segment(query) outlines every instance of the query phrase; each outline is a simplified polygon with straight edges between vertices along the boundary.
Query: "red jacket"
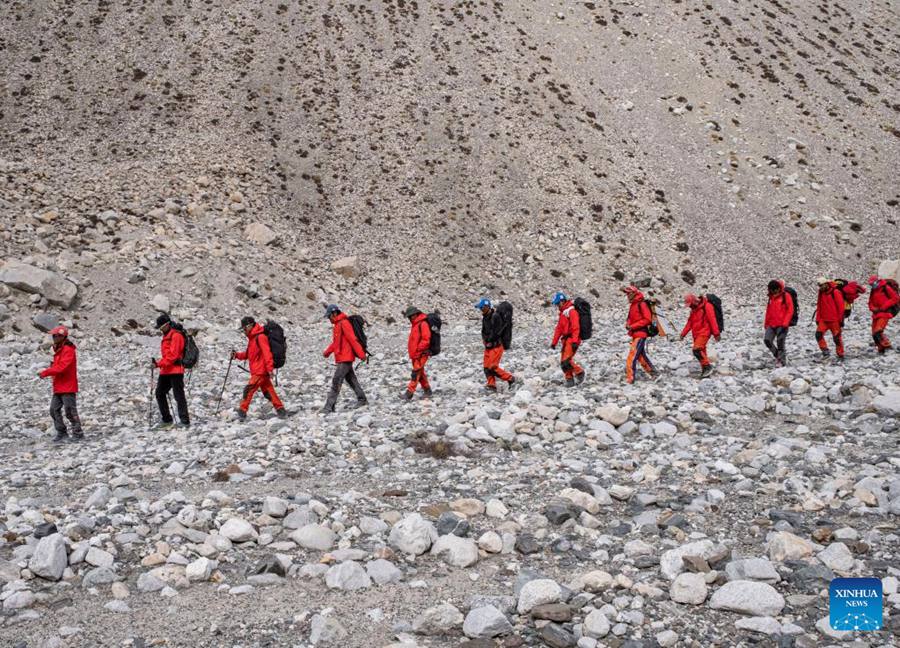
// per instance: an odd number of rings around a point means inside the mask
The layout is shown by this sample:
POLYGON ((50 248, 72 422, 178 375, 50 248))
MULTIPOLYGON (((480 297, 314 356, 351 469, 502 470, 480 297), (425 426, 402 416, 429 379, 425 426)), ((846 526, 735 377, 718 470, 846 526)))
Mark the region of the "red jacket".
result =
POLYGON ((873 313, 873 319, 891 318, 894 316, 888 311, 900 302, 900 296, 895 289, 884 280, 880 280, 871 291, 868 302, 870 311, 873 313))
POLYGON ((643 293, 637 292, 631 301, 628 314, 626 325, 629 335, 634 339, 646 338, 650 336, 646 328, 652 323, 652 313, 649 305, 644 300, 643 293))
POLYGON ((415 360, 427 354, 430 348, 431 334, 431 329, 426 320, 428 315, 421 313, 413 317, 410 331, 408 339, 408 352, 410 359, 415 360))
POLYGON ((842 294, 845 301, 845 309, 847 309, 860 295, 865 293, 866 291, 865 287, 860 285, 854 281, 849 281, 842 289, 842 294))
POLYGON ((339 313, 336 317, 333 326, 333 333, 332 342, 326 349, 323 354, 326 357, 334 353, 336 363, 353 362, 356 358, 365 359, 365 352, 355 336, 351 325, 345 313, 339 313))
POLYGON ((690 331, 694 340, 700 337, 718 337, 720 333, 713 305, 703 296, 697 305, 691 308, 691 312, 684 328, 681 333, 681 337, 686 336, 690 331))
POLYGON ((273 373, 274 369, 274 362, 267 336, 263 332, 263 326, 258 323, 251 329, 246 350, 235 354, 235 358, 239 360, 249 360, 249 367, 251 375, 256 376, 264 376, 273 373))
POLYGON ((571 300, 567 300, 561 304, 558 322, 554 332, 552 346, 556 346, 560 339, 567 340, 572 343, 577 345, 581 345, 580 332, 580 317, 571 300))
POLYGON ((184 374, 184 368, 180 363, 184 353, 185 340, 183 335, 172 327, 161 340, 160 351, 161 356, 157 363, 160 375, 184 374))
POLYGON ((55 351, 51 366, 39 373, 42 378, 53 376, 53 394, 78 393, 77 367, 76 348, 73 343, 66 341, 55 351))
MULTIPOLYGON (((794 310, 794 305, 792 297, 784 288, 784 282, 779 282, 781 286, 780 290, 775 294, 769 297, 764 323, 765 328, 773 328, 788 327, 793 316, 794 310)), ((841 321, 839 317, 837 321, 841 321)))
POLYGON ((824 291, 820 290, 818 294, 816 313, 816 323, 831 323, 842 322, 844 317, 844 308, 845 304, 843 294, 832 281, 826 287, 824 291))

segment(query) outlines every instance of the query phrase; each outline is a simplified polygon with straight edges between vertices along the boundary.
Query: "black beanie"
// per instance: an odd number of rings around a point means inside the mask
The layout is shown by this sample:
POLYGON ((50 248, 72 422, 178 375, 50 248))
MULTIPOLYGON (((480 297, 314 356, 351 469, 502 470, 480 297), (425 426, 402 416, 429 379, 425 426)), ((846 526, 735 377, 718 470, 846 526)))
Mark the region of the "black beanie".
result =
POLYGON ((171 319, 168 314, 164 313, 157 317, 156 322, 156 328, 159 329, 166 324, 171 324, 171 319))
POLYGON ((256 323, 254 318, 250 316, 246 316, 241 319, 240 326, 241 324, 241 329, 243 330, 246 326, 251 325, 256 323))

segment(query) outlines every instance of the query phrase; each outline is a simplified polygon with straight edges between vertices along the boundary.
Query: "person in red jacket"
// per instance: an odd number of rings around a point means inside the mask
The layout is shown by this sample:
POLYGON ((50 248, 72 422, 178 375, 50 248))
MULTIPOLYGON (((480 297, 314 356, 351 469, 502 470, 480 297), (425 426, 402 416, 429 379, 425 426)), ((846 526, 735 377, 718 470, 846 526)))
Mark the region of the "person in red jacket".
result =
POLYGON ((657 373, 646 352, 646 346, 649 335, 648 329, 653 321, 653 314, 643 295, 636 286, 631 285, 622 289, 630 302, 626 325, 626 328, 631 339, 630 349, 626 362, 626 382, 631 385, 634 381, 638 362, 651 379, 657 378, 657 373))
POLYGON ((245 316, 241 321, 241 328, 248 340, 246 350, 242 352, 231 351, 232 358, 239 360, 249 360, 250 377, 243 393, 243 398, 236 412, 238 420, 244 420, 254 395, 258 391, 262 391, 264 397, 269 400, 279 418, 285 418, 287 413, 274 388, 271 377, 274 371, 274 362, 268 339, 264 332, 263 326, 255 321, 253 317, 245 316))
POLYGON ((786 362, 786 353, 785 348, 786 338, 793 316, 795 307, 791 294, 785 290, 785 282, 778 280, 771 280, 767 285, 768 303, 765 314, 764 325, 765 330, 764 343, 774 356, 778 366, 784 366, 786 362))
POLYGON ((817 326, 815 337, 823 357, 828 357, 830 353, 824 335, 827 331, 831 333, 835 344, 837 357, 843 360, 844 356, 844 349, 842 337, 842 325, 845 314, 845 300, 842 292, 835 283, 821 276, 817 281, 819 288, 815 318, 817 326))
POLYGON ((872 315, 872 337, 878 353, 882 354, 892 346, 885 332, 887 326, 890 320, 898 314, 898 307, 900 307, 900 297, 895 283, 873 275, 869 277, 870 293, 868 304, 872 315))
POLYGON ((412 399, 418 386, 421 385, 424 395, 429 398, 433 393, 425 370, 425 366, 428 360, 431 340, 431 328, 427 321, 427 315, 416 308, 411 306, 404 311, 404 315, 409 321, 411 326, 408 338, 408 354, 412 364, 410 380, 401 398, 408 401, 412 399))
POLYGON ((68 329, 63 326, 57 326, 50 333, 52 337, 54 354, 51 366, 39 372, 39 378, 52 377, 53 394, 51 399, 50 412, 56 432, 53 442, 60 443, 67 440, 68 436, 66 425, 63 419, 63 410, 72 427, 72 441, 81 441, 84 437, 81 423, 77 410, 76 397, 78 390, 76 346, 68 339, 68 329))
POLYGON ((357 398, 357 408, 368 404, 367 398, 357 379, 352 363, 358 358, 362 360, 366 358, 366 353, 354 334, 353 328, 346 314, 342 313, 336 305, 329 305, 326 309, 326 316, 333 326, 332 342, 323 352, 323 357, 334 355, 336 366, 331 385, 322 413, 333 413, 343 382, 347 383, 353 390, 357 398))
POLYGON ((559 313, 558 320, 550 346, 554 351, 558 343, 562 341, 560 360, 560 366, 564 374, 566 386, 573 387, 576 383, 581 384, 585 379, 585 370, 575 362, 574 357, 582 341, 580 337, 580 319, 578 311, 574 308, 574 303, 563 292, 558 292, 553 296, 552 304, 558 307, 559 313))
POLYGON ((866 287, 859 284, 855 281, 848 281, 842 286, 838 285, 844 298, 844 315, 842 321, 842 328, 845 324, 846 320, 850 317, 852 310, 852 305, 858 297, 866 293, 866 287))
POLYGON ((174 328, 173 323, 168 314, 161 314, 156 321, 156 327, 162 334, 159 359, 151 358, 151 367, 159 369, 159 378, 156 385, 155 396, 162 419, 157 429, 170 429, 174 424, 167 397, 169 392, 173 393, 176 402, 179 418, 179 427, 190 427, 190 422, 187 403, 184 388, 184 368, 181 364, 185 346, 185 339, 183 334, 174 328))
POLYGON ((683 340, 690 331, 693 340, 692 349, 693 354, 701 364, 700 378, 706 378, 713 372, 707 353, 707 347, 710 337, 714 337, 716 341, 720 340, 721 333, 719 329, 714 307, 705 296, 699 297, 693 294, 686 294, 684 300, 685 304, 690 310, 690 315, 680 335, 683 340))

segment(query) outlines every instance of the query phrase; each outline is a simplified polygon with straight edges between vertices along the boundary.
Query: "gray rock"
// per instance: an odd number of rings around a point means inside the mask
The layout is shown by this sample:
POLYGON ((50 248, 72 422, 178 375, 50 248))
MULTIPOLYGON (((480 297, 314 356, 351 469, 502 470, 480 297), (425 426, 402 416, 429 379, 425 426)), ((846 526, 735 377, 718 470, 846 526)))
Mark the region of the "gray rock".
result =
POLYGON ((3 602, 3 610, 17 610, 30 607, 35 603, 36 599, 34 593, 29 590, 20 590, 9 595, 3 602))
POLYGON ((61 534, 56 533, 40 539, 28 564, 30 570, 36 575, 47 580, 59 581, 68 563, 65 540, 61 534))
POLYGON ((349 591, 368 588, 372 586, 372 581, 366 571, 358 562, 352 561, 345 561, 345 562, 332 566, 325 575, 325 581, 328 588, 349 591))
POLYGON ((609 620, 605 614, 598 609, 593 609, 585 618, 582 625, 582 630, 583 634, 589 637, 597 639, 605 637, 609 632, 611 628, 609 620))
POLYGON ((54 272, 31 266, 15 260, 7 260, 0 270, 0 282, 18 290, 43 296, 49 302, 67 309, 74 303, 78 290, 75 284, 54 272))
POLYGON ((475 564, 478 560, 479 556, 477 545, 472 539, 459 537, 455 535, 445 535, 439 537, 432 547, 431 554, 440 557, 449 565, 461 568, 465 568, 475 564))
POLYGON ((762 582, 737 580, 728 582, 713 593, 709 604, 712 609, 722 609, 754 616, 774 616, 780 613, 786 603, 783 596, 770 585, 762 582))
POLYGON ((403 573, 394 564, 387 560, 381 559, 377 559, 366 564, 366 571, 370 578, 378 585, 383 585, 394 582, 398 582, 402 579, 403 573))
POLYGON ((427 635, 443 635, 455 630, 463 624, 464 618, 462 613, 454 606, 448 603, 443 603, 425 610, 421 616, 417 618, 413 624, 413 631, 418 634, 427 635))
POLYGON ((234 542, 246 542, 255 539, 258 534, 250 523, 240 518, 229 518, 218 531, 223 536, 234 542))
POLYGON ((346 629, 333 617, 316 614, 312 619, 310 625, 311 630, 310 635, 310 643, 314 646, 343 646, 347 633, 346 629))
POLYGON ((817 554, 817 558, 830 569, 839 573, 846 573, 852 571, 855 561, 853 555, 845 544, 841 542, 835 542, 830 544, 827 548, 817 554))
POLYGON ((405 554, 420 555, 429 550, 434 542, 439 538, 434 525, 427 521, 419 513, 412 513, 401 520, 393 526, 389 535, 389 544, 405 554))
POLYGON ((747 558, 729 562, 725 567, 725 572, 729 581, 736 580, 751 580, 765 582, 771 584, 775 584, 782 579, 771 562, 764 558, 747 558))
POLYGON ((466 616, 463 625, 463 633, 468 637, 475 639, 488 639, 509 634, 512 630, 512 626, 502 612, 492 605, 487 605, 470 610, 466 616))
POLYGON ((558 583, 550 579, 536 579, 525 583, 520 592, 517 604, 517 611, 521 614, 530 612, 535 607, 547 603, 554 603, 560 601, 562 597, 562 590, 558 583))
POLYGON ((110 584, 119 580, 119 575, 109 567, 99 567, 86 573, 82 579, 81 587, 86 589, 100 585, 110 584))
POLYGON ((321 551, 327 551, 333 548, 336 538, 336 534, 329 528, 315 524, 308 524, 290 534, 289 538, 303 548, 321 551))
POLYGON ((39 330, 43 332, 48 332, 59 325, 59 319, 57 316, 50 313, 39 313, 32 317, 32 324, 39 330))

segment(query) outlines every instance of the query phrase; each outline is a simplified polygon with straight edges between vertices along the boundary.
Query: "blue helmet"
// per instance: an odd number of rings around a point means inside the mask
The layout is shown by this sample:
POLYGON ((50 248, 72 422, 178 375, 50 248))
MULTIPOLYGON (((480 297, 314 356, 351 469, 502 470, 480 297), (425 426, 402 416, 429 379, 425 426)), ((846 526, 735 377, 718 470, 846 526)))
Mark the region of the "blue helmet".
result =
POLYGON ((481 298, 479 302, 475 306, 476 309, 479 310, 483 309, 485 306, 492 307, 492 303, 490 299, 486 298, 481 298))
POLYGON ((557 306, 563 302, 567 300, 567 296, 562 292, 557 291, 554 295, 552 299, 552 305, 557 306))
POLYGON ((333 315, 341 312, 338 306, 334 304, 331 304, 326 307, 325 314, 325 318, 329 318, 333 315))

